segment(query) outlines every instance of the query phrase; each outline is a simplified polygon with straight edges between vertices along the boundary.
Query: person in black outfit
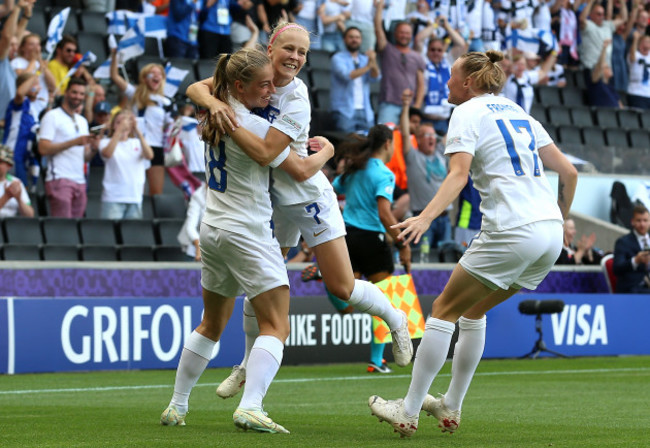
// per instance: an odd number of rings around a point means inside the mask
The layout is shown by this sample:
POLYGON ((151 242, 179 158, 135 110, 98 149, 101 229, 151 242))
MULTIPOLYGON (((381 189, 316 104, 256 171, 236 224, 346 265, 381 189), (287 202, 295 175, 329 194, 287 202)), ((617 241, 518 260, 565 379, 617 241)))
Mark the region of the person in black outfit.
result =
POLYGON ((650 265, 650 238, 647 233, 650 228, 650 214, 644 206, 639 205, 634 207, 631 223, 632 227, 632 232, 616 240, 614 251, 614 259, 613 270, 617 280, 616 293, 650 293, 650 287, 648 275, 648 269, 650 265))

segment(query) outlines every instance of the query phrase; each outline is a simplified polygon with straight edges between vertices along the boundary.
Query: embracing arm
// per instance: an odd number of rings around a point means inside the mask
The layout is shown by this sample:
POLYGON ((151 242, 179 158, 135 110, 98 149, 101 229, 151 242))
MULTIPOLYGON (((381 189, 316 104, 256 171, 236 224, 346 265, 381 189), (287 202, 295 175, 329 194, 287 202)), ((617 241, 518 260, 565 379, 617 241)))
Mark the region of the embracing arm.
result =
POLYGON ((226 128, 234 131, 239 125, 236 119, 234 112, 230 106, 217 99, 212 95, 213 85, 213 78, 207 78, 190 85, 186 90, 186 94, 197 106, 209 109, 210 120, 214 120, 221 134, 225 134, 226 128))
POLYGON ((449 172, 434 197, 425 208, 419 216, 410 218, 403 222, 392 227, 404 229, 399 235, 399 239, 407 243, 411 241, 418 243, 422 235, 429 229, 431 222, 441 214, 457 197, 467 183, 470 168, 473 158, 471 154, 463 152, 451 154, 449 164, 449 172))
POLYGON ((302 182, 310 178, 320 171, 325 164, 334 154, 334 147, 328 140, 322 137, 315 137, 311 140, 317 143, 311 148, 320 148, 316 153, 304 158, 299 157, 294 151, 290 151, 289 155, 279 167, 289 174, 292 178, 298 182, 302 182))
POLYGON ((539 154, 544 166, 558 173, 558 205, 562 213, 563 218, 567 219, 575 193, 577 182, 577 170, 558 148, 553 142, 539 149, 539 154))
POLYGON ((235 142, 249 157, 262 166, 266 166, 276 158, 292 141, 290 137, 275 128, 270 128, 264 139, 245 129, 240 127, 229 133, 231 137, 235 142))

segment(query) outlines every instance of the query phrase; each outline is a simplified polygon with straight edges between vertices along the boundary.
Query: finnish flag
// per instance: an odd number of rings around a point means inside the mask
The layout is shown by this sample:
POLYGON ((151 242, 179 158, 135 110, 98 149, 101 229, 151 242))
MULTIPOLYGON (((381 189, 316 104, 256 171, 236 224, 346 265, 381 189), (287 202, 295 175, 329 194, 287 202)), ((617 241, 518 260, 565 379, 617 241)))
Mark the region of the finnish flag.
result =
POLYGON ((160 39, 167 39, 167 17, 159 15, 155 15, 153 16, 144 16, 144 33, 146 37, 154 37, 160 39))
POLYGON ((110 74, 111 58, 109 57, 106 61, 101 64, 93 73, 93 77, 97 79, 108 79, 110 78, 110 74))
POLYGON ((112 12, 106 13, 105 17, 108 21, 107 33, 111 34, 122 35, 126 34, 127 30, 133 27, 140 17, 140 15, 126 10, 118 10, 112 12))
POLYGON ((133 27, 129 29, 126 33, 120 40, 118 44, 118 53, 120 57, 120 62, 124 62, 130 59, 138 56, 144 54, 145 50, 145 36, 142 32, 140 27, 137 22, 133 27))
POLYGON ((59 87, 67 79, 71 77, 85 62, 93 63, 97 59, 95 54, 88 50, 77 63, 68 71, 66 75, 63 79, 59 84, 59 87))
POLYGON ((62 38, 64 29, 67 22, 71 7, 67 7, 53 17, 48 26, 46 47, 46 51, 50 54, 52 54, 57 44, 62 38))
POLYGON ((174 97, 178 91, 181 84, 189 72, 189 70, 185 70, 174 67, 169 63, 165 67, 166 78, 166 82, 164 88, 164 92, 165 96, 170 97, 174 97))

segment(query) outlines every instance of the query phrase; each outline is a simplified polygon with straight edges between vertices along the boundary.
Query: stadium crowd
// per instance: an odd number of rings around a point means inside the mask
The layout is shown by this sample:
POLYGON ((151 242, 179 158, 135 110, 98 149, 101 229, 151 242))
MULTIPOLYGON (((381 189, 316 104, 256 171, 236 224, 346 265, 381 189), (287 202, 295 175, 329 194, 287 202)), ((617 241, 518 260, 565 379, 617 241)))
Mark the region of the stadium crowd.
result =
MULTIPOLYGON (((501 63, 508 77, 502 94, 517 103, 546 126, 551 136, 595 164, 603 155, 580 148, 590 145, 650 148, 650 139, 641 110, 650 108, 650 49, 649 22, 650 2, 611 0, 472 0, 467 2, 386 0, 155 0, 5 0, 0 7, 0 109, 2 144, 0 155, 0 216, 136 219, 148 221, 154 245, 165 247, 159 258, 194 259, 194 224, 183 226, 187 201, 204 186, 203 148, 199 138, 199 116, 183 94, 189 84, 212 76, 215 56, 257 44, 266 45, 271 27, 280 19, 295 21, 310 31, 312 40, 308 63, 298 75, 310 90, 312 106, 312 135, 325 134, 336 143, 348 132, 366 133, 374 124, 386 124, 393 130, 395 151, 387 165, 396 176, 393 212, 398 221, 420 213, 436 192, 449 169, 443 153, 452 105, 447 102, 450 70, 456 58, 469 51, 502 50, 507 56, 501 63), (52 26, 67 9, 67 17, 54 32, 52 26), (133 53, 128 39, 138 40, 141 49, 133 53), (184 252, 172 232, 182 233, 184 252), (587 119, 577 119, 587 109, 587 119)), ((461 193, 457 216, 447 216, 451 209, 434 221, 426 243, 433 251, 414 246, 414 259, 425 251, 424 261, 456 261, 480 223, 479 200, 471 185, 461 193)), ((569 260, 584 260, 582 247, 591 239, 580 238, 576 248, 571 237, 565 240, 569 260)), ((343 165, 328 167, 330 181, 343 165)), ((122 231, 116 228, 115 240, 119 245, 122 231)))

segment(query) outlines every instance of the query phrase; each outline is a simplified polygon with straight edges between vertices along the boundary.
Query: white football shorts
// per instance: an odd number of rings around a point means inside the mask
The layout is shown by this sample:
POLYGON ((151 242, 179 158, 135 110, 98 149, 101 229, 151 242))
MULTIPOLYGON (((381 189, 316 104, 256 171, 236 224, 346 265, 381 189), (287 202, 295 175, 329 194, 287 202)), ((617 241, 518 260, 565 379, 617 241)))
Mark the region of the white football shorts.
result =
POLYGON ((289 285, 288 275, 279 244, 274 238, 264 241, 210 226, 202 222, 200 229, 200 245, 202 262, 201 283, 203 288, 226 297, 236 297, 244 292, 251 300, 260 294, 280 286, 289 285))
POLYGON ((274 207, 273 219, 274 233, 281 247, 294 247, 298 245, 300 234, 302 234, 303 238, 309 247, 313 247, 346 235, 345 226, 334 190, 327 188, 317 200, 304 203, 280 206, 274 207))
POLYGON ((495 231, 489 232, 481 231, 461 258, 459 262, 464 269, 478 279, 489 286, 503 289, 524 287, 533 291, 541 283, 555 263, 560 253, 563 243, 563 227, 561 221, 553 220, 544 220, 499 232, 495 231))

